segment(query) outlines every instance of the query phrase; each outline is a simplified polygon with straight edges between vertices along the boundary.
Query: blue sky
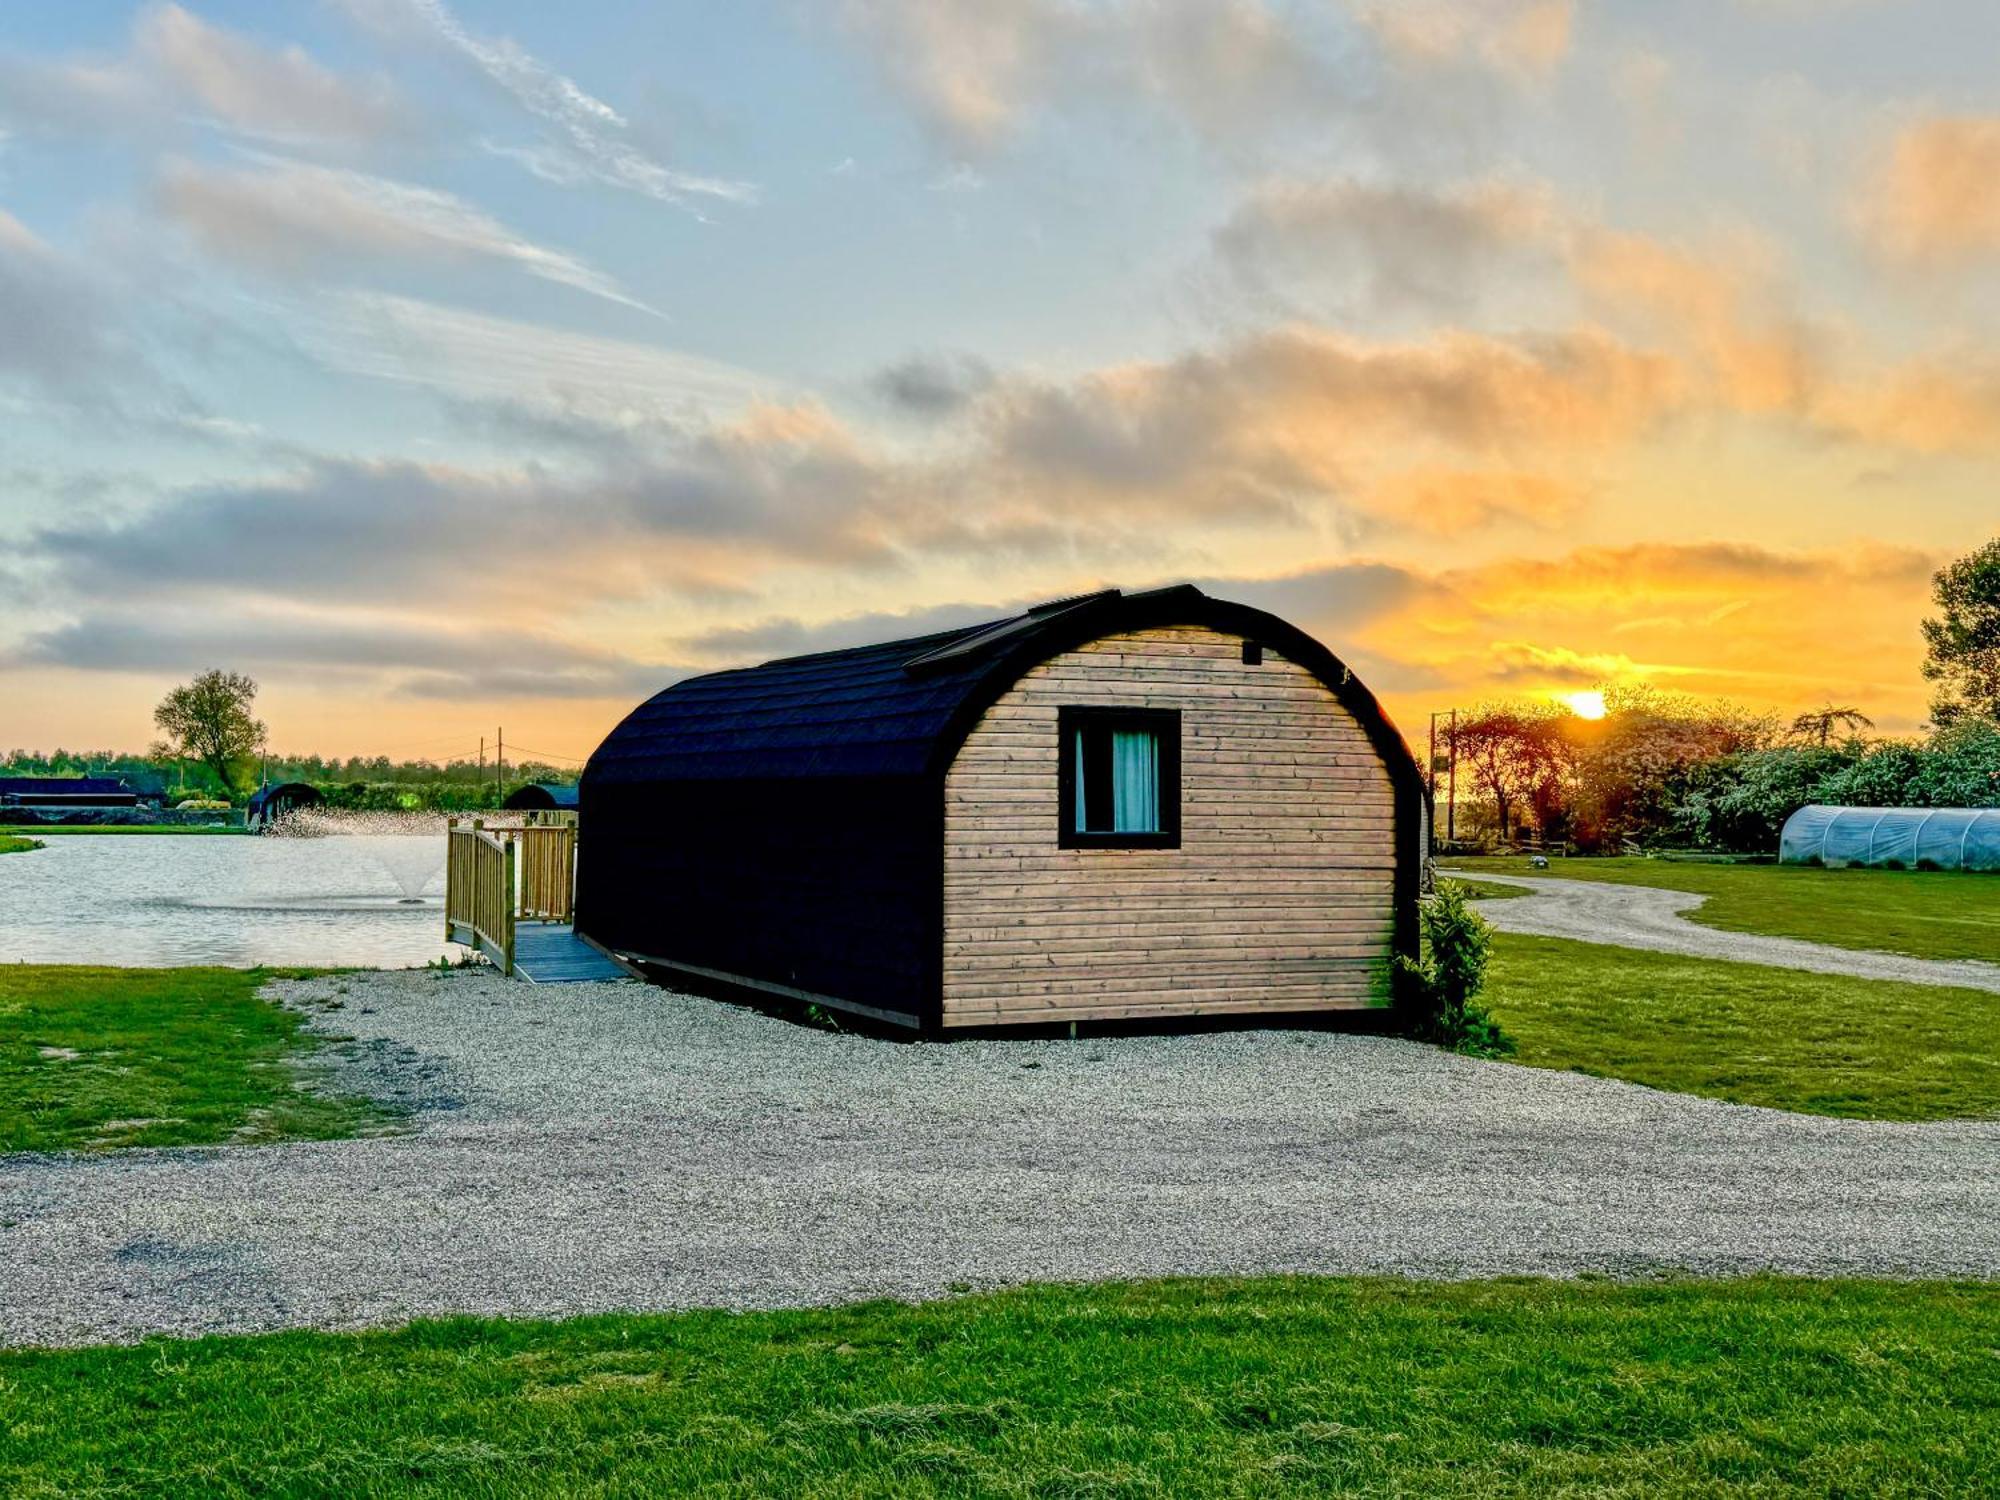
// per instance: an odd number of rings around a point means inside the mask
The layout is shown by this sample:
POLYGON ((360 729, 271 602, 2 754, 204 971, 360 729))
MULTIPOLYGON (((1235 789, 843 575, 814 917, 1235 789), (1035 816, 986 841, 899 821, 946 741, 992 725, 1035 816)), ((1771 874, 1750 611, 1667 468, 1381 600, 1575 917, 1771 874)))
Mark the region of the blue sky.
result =
POLYGON ((1894 728, 1920 718, 1917 628, 1928 570, 1996 529, 1990 478, 2000 439, 2000 9, 1970 0, 1405 0, 848 0, 720 6, 304 0, 300 3, 17 6, 0 29, 0 706, 0 745, 137 745, 162 687, 211 664, 252 671, 281 746, 364 752, 508 722, 524 742, 582 754, 628 704, 684 671, 981 613, 1094 585, 1186 579, 1288 611, 1353 659, 1405 720, 1432 706, 1636 679, 1778 708, 1853 698, 1894 728))

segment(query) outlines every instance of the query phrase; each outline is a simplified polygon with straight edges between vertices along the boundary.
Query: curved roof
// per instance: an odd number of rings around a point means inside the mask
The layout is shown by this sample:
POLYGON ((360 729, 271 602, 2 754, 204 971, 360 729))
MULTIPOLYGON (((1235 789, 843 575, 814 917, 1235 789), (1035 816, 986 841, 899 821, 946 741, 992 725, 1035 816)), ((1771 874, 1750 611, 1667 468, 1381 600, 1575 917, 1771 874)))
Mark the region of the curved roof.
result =
POLYGON ((577 786, 573 783, 557 783, 537 782, 523 784, 508 795, 502 805, 505 809, 575 809, 578 803, 577 786))
POLYGON ((1782 863, 1818 862, 1833 867, 1849 865, 1957 870, 2000 870, 2000 808, 1851 807, 1813 804, 1799 808, 1786 821, 1780 835, 1779 857, 1782 863))
POLYGON ((301 782, 286 782, 267 785, 252 793, 246 804, 247 812, 253 816, 259 814, 263 808, 272 803, 300 805, 321 803, 324 799, 317 787, 301 782))
POLYGON ((679 780, 840 776, 911 778, 942 772, 981 713, 1031 666, 1105 634, 1175 624, 1203 625, 1263 641, 1317 674, 1356 715, 1404 787, 1422 788, 1413 758, 1366 688, 1318 642, 1275 616, 1182 585, 1127 595, 1114 590, 1041 604, 1019 615, 937 634, 791 658, 683 680, 642 704, 609 734, 585 767, 583 787, 679 780))

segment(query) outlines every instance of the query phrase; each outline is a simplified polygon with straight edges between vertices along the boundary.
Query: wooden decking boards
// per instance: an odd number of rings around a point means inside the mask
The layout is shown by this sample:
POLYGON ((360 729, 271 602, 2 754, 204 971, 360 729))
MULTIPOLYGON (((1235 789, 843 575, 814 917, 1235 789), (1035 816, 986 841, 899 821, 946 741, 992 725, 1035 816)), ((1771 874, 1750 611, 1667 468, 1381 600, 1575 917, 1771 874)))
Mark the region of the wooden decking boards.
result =
POLYGON ((631 977, 625 969, 580 937, 569 924, 521 922, 515 928, 515 976, 536 984, 591 982, 631 977))
MULTIPOLYGON (((515 926, 514 977, 535 984, 594 982, 632 977, 630 972, 579 936, 569 923, 519 921, 515 926)), ((475 947, 481 946, 469 929, 456 927, 451 940, 475 947)))

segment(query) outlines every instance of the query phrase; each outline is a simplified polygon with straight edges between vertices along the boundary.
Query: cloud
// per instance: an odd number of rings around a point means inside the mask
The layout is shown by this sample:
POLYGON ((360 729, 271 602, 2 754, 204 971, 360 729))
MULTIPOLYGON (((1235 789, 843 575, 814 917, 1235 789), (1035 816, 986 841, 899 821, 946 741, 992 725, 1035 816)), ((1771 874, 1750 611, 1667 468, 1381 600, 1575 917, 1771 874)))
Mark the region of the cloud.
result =
POLYGON ((1395 0, 1391 3, 1354 4, 1358 19, 1398 57, 1425 68, 1475 67, 1537 80, 1553 74, 1570 52, 1576 7, 1575 0, 1395 0))
POLYGON ((505 266, 642 311, 652 311, 623 291, 614 280, 574 256, 533 243, 470 204, 446 192, 348 170, 271 157, 256 157, 251 168, 221 168, 182 160, 167 162, 155 190, 161 208, 215 255, 283 274, 344 269, 354 260, 445 265, 485 262, 505 266))
POLYGON ((1255 189, 1210 236, 1210 251, 1237 288, 1261 302, 1297 308, 1300 297, 1327 290, 1337 301, 1345 295, 1372 309, 1457 310, 1469 305, 1497 262, 1510 252, 1547 245, 1557 228, 1553 196, 1542 187, 1478 181, 1439 191, 1401 184, 1340 179, 1329 181, 1272 180, 1255 189))
POLYGON ((991 386, 997 377, 990 365, 972 354, 915 354, 880 371, 871 382, 874 390, 893 407, 912 416, 931 418, 944 417, 958 412, 991 386))
POLYGON ((1023 484, 1067 484, 1073 493, 1157 507, 1168 496, 1180 514, 1281 516, 1357 495, 1357 486, 1431 455, 1470 456, 1510 465, 1533 453, 1580 453, 1635 438, 1675 411, 1683 399, 1679 372, 1672 360, 1633 349, 1593 329, 1510 341, 1455 331, 1412 342, 1369 342, 1314 327, 1292 326, 1164 363, 1118 367, 1063 385, 1017 381, 1001 384, 974 409, 988 428, 988 448, 1023 484))
POLYGON ((531 151, 503 150, 544 180, 563 182, 595 181, 685 208, 701 198, 748 203, 757 195, 753 184, 685 172, 658 161, 627 140, 628 121, 612 106, 582 89, 574 80, 551 69, 510 38, 488 38, 469 31, 442 0, 340 0, 358 19, 393 34, 420 35, 439 43, 467 61, 553 134, 554 145, 531 151))
POLYGON ((1090 42, 1095 23, 1085 11, 1062 0, 845 0, 839 11, 846 30, 863 39, 874 62, 931 126, 962 150, 984 151, 1010 130, 1027 99, 1044 91, 1062 59, 1090 42))
POLYGON ((1816 418, 1825 429, 1841 436, 1920 454, 1993 454, 2000 451, 2000 361, 1983 348, 1912 357, 1830 387, 1816 408, 1816 418))
POLYGON ((1588 495, 1576 481, 1544 474, 1501 470, 1484 471, 1421 466, 1391 475, 1371 491, 1369 503, 1374 511, 1393 516, 1410 528, 1443 536, 1457 536, 1516 521, 1547 530, 1576 517, 1585 507, 1588 495))
POLYGON ((0 209, 0 329, 0 376, 24 380, 44 392, 72 398, 101 389, 119 367, 133 358, 125 339, 106 315, 103 292, 71 263, 11 215, 0 209))
POLYGON ((432 388, 456 415, 519 446, 544 442, 567 448, 616 450, 650 431, 695 431, 716 420, 735 418, 754 405, 780 403, 791 397, 785 385, 750 370, 649 343, 578 333, 543 323, 504 318, 415 298, 372 292, 348 292, 307 299, 283 309, 284 320, 302 350, 332 370, 432 388))
POLYGON ((548 633, 487 626, 471 628, 442 620, 402 616, 388 619, 264 610, 152 609, 141 615, 113 608, 29 635, 0 665, 73 668, 86 671, 185 674, 225 661, 239 669, 280 674, 311 670, 363 677, 400 696, 427 698, 629 698, 652 693, 687 673, 685 668, 641 661, 548 633))
POLYGON ((1694 393, 1738 411, 1807 413, 1826 362, 1823 335, 1790 307, 1782 258, 1767 239, 1745 228, 1712 232, 1693 245, 1613 228, 1563 202, 1547 184, 1479 179, 1435 188, 1334 179, 1270 181, 1252 192, 1210 236, 1210 258, 1227 286, 1255 306, 1323 313, 1326 302, 1353 310, 1461 315, 1491 290, 1519 291, 1538 270, 1557 273, 1567 284, 1556 289, 1604 325, 1639 337, 1683 365, 1694 393))
POLYGON ((1573 0, 1400 0, 1395 6, 1358 3, 1312 6, 1265 0, 844 0, 838 11, 840 27, 950 152, 974 157, 995 150, 1041 112, 1142 106, 1164 112, 1201 138, 1217 144, 1308 129, 1333 119, 1393 118, 1379 144, 1407 147, 1405 124, 1417 110, 1434 126, 1441 106, 1436 90, 1439 69, 1515 81, 1542 81, 1569 51, 1573 0))
POLYGON ((661 445, 615 451, 577 468, 535 464, 485 469, 397 460, 317 459, 270 477, 180 489, 148 511, 124 518, 69 521, 29 534, 18 549, 75 595, 102 599, 217 595, 393 605, 414 598, 446 599, 544 616, 565 611, 578 599, 625 600, 681 590, 725 588, 753 561, 780 557, 833 569, 876 569, 896 563, 904 546, 970 546, 951 518, 904 473, 878 460, 817 407, 756 407, 734 423, 711 426, 661 445))
POLYGON ((1702 367, 1720 404, 1743 412, 1807 412, 1825 370, 1819 334, 1785 304, 1772 254, 1756 236, 1739 233, 1692 250, 1643 235, 1586 224, 1575 227, 1568 252, 1569 268, 1579 287, 1605 315, 1635 322, 1662 340, 1689 351, 1702 367))
POLYGON ((135 56, 178 93, 235 130, 281 139, 373 140, 399 132, 409 125, 408 114, 383 80, 347 81, 317 64, 298 47, 270 50, 239 34, 200 19, 176 4, 161 4, 143 10, 134 28, 135 56))
POLYGON ((1887 159, 1872 177, 1857 211, 1870 244, 1891 259, 1932 269, 1961 267, 2000 258, 2000 115, 1931 117, 1905 126, 1890 145, 1887 159))
MULTIPOLYGON (((1085 555, 1101 566, 1199 552, 1198 536, 1351 527, 1354 516, 1414 531, 1549 518, 1573 502, 1560 478, 1518 466, 1523 455, 1584 450, 1643 431, 1674 408, 1671 370, 1590 332, 1519 344, 1456 335, 1414 344, 1375 344, 1294 328, 1163 363, 1112 368, 1067 383, 1002 376, 968 397, 934 444, 914 455, 860 435, 817 404, 749 401, 724 420, 662 420, 643 410, 626 426, 549 402, 523 408, 533 419, 509 438, 573 436, 567 461, 490 467, 321 458, 268 477, 178 490, 151 509, 118 521, 69 521, 28 536, 22 549, 68 591, 95 599, 216 594, 333 602, 476 596, 491 607, 537 610, 583 595, 608 601, 739 582, 771 559, 847 576, 907 568, 925 559, 977 559, 986 568, 1085 555), (455 561, 476 538, 482 565, 468 570, 455 561), (1426 469, 1422 454, 1452 458, 1426 469)), ((461 329, 474 351, 484 325, 461 329)))
POLYGON ((409 132, 414 116, 383 78, 345 79, 315 62, 300 48, 271 49, 240 33, 213 24, 174 4, 153 4, 138 12, 126 54, 111 59, 50 61, 0 59, 0 114, 32 128, 64 133, 131 134, 151 140, 178 115, 192 109, 213 124, 243 135, 292 142, 370 143, 409 132))

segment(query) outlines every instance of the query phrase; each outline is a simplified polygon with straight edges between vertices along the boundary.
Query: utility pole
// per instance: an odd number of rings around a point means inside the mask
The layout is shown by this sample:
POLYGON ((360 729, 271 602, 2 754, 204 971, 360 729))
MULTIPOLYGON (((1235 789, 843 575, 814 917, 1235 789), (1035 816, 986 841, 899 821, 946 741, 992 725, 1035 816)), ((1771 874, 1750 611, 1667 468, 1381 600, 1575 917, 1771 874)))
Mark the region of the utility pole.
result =
POLYGON ((1436 854, 1435 804, 1437 745, 1437 725, 1438 713, 1434 710, 1429 717, 1428 751, 1425 766, 1425 787, 1431 803, 1431 812, 1429 822, 1429 840, 1431 848, 1426 852, 1436 854))
POLYGON ((1455 843, 1455 794, 1456 772, 1456 736, 1458 712, 1455 708, 1450 711, 1450 720, 1448 736, 1448 813, 1447 840, 1455 843))
POLYGON ((484 752, 485 740, 483 734, 479 740, 478 763, 478 781, 483 784, 484 774, 484 752))
POLYGON ((496 790, 504 792, 504 728, 496 728, 496 790))

